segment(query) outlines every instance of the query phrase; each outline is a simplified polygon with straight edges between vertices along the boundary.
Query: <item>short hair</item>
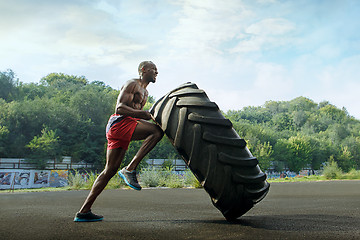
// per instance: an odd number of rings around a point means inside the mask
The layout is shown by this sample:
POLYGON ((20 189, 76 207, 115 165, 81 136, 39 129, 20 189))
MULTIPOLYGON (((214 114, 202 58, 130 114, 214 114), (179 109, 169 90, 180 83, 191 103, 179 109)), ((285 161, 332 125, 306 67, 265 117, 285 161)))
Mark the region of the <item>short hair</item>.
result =
POLYGON ((138 67, 138 72, 141 77, 141 74, 142 68, 146 66, 147 65, 152 64, 156 65, 151 61, 144 61, 140 63, 138 67))

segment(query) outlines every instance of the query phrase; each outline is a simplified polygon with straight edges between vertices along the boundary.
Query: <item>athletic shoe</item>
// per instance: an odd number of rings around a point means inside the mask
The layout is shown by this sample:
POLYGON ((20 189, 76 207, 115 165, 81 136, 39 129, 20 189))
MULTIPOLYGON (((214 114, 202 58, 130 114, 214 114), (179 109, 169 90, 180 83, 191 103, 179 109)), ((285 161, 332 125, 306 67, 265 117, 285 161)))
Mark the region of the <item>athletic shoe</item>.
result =
POLYGON ((101 221, 103 220, 103 216, 94 214, 90 211, 86 213, 79 213, 81 212, 76 213, 76 215, 74 219, 74 222, 90 222, 101 221))
POLYGON ((136 175, 136 171, 135 170, 131 171, 126 170, 126 168, 122 168, 118 173, 123 180, 124 180, 127 185, 136 190, 140 191, 141 189, 140 183, 139 185, 136 175))

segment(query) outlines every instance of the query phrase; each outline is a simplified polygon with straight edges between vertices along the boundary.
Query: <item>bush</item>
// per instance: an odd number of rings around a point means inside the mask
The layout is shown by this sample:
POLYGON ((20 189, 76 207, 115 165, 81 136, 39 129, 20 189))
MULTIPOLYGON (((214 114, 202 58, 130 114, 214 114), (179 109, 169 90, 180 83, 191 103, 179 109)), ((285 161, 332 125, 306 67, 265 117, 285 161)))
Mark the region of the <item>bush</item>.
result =
MULTIPOLYGON (((82 174, 78 171, 74 169, 74 173, 69 172, 68 178, 69 188, 72 189, 83 189, 90 190, 92 187, 99 174, 92 172, 86 172, 86 174, 82 174)), ((115 189, 123 187, 128 185, 123 182, 118 174, 117 174, 112 178, 111 178, 105 189, 115 189)))
POLYGON ((188 169, 186 169, 184 176, 184 183, 186 186, 198 188, 202 188, 202 185, 201 184, 192 172, 188 169))
POLYGON ((105 189, 115 189, 122 188, 126 186, 127 186, 122 179, 118 174, 115 174, 110 180, 105 189))
MULTIPOLYGON (((202 186, 190 170, 187 169, 183 175, 175 173, 171 167, 165 167, 161 169, 157 169, 154 167, 150 168, 146 168, 142 169, 139 176, 140 183, 146 187, 164 187, 175 188, 190 187, 201 188, 202 186)), ((86 172, 86 174, 82 174, 78 171, 76 169, 73 173, 69 173, 68 179, 69 183, 69 189, 90 189, 93 185, 99 174, 92 172, 86 172)), ((121 188, 127 186, 117 173, 108 183, 105 189, 114 189, 121 188)))
POLYGON ((340 169, 335 161, 329 161, 331 162, 327 162, 323 170, 323 175, 324 175, 326 179, 341 179, 342 175, 342 172, 341 167, 340 169))
POLYGON ((140 175, 140 179, 141 183, 145 184, 145 186, 150 187, 155 187, 162 186, 165 184, 165 180, 163 174, 162 176, 161 171, 155 169, 155 167, 151 167, 153 168, 148 168, 142 169, 140 175))
POLYGON ((85 182, 85 181, 83 177, 79 172, 80 171, 75 170, 74 173, 69 172, 68 179, 68 185, 70 189, 78 189, 82 188, 85 182))
POLYGON ((202 187, 198 180, 195 177, 190 170, 186 170, 184 175, 181 175, 174 172, 172 167, 165 167, 161 169, 157 169, 155 167, 142 169, 140 176, 140 180, 142 184, 143 184, 147 187, 164 187, 175 188, 190 187, 194 187, 198 188, 202 187))
POLYGON ((358 172, 356 169, 352 169, 347 173, 345 174, 345 178, 348 179, 360 179, 360 173, 359 169, 358 172))
POLYGON ((172 173, 172 174, 168 176, 166 180, 167 180, 166 183, 166 187, 173 188, 180 188, 184 187, 184 180, 182 176, 174 173, 172 173))
POLYGON ((91 189, 95 181, 99 174, 98 174, 91 172, 86 172, 87 174, 87 178, 84 179, 84 183, 82 187, 83 188, 87 189, 91 189))

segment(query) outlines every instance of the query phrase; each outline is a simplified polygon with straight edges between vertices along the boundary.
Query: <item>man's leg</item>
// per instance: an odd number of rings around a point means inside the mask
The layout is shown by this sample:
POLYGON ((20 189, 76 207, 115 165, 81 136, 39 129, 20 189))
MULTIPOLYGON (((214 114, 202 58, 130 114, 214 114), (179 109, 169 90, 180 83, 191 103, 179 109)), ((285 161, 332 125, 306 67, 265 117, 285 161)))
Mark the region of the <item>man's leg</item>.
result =
POLYGON ((138 183, 135 170, 140 162, 155 146, 163 137, 163 132, 160 127, 156 125, 146 121, 140 120, 137 125, 133 134, 131 140, 144 140, 142 145, 128 166, 119 171, 119 175, 124 179, 125 183, 131 187, 136 190, 141 190, 141 186, 138 183))
POLYGON ((106 186, 110 180, 116 173, 125 155, 126 150, 121 148, 116 148, 118 149, 108 149, 107 152, 107 157, 106 155, 107 160, 105 168, 98 177, 95 181, 89 194, 83 205, 80 210, 80 213, 86 213, 90 211, 91 207, 98 196, 103 190, 106 186))
POLYGON ((134 156, 132 160, 126 168, 129 171, 135 170, 138 165, 143 158, 149 153, 162 138, 164 134, 161 128, 157 125, 140 119, 136 127, 131 140, 144 140, 142 145, 135 156, 134 156))

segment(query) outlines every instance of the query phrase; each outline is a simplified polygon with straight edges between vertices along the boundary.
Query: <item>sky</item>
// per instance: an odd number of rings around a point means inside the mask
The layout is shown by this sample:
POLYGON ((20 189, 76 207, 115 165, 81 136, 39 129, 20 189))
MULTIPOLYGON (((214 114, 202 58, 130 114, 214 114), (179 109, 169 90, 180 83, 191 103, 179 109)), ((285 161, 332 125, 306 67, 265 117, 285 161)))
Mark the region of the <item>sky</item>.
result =
POLYGON ((359 88, 360 83, 360 1, 353 0, 214 0, 53 0, 0 0, 0 71, 12 69, 21 82, 28 83, 33 82, 38 83, 42 77, 54 72, 86 77, 90 81, 101 81, 118 90, 127 80, 138 77, 137 68, 142 60, 151 60, 156 64, 159 72, 156 83, 148 86, 149 93, 157 99, 176 87, 186 82, 195 82, 200 89, 204 89, 211 100, 217 103, 222 111, 238 110, 248 106, 262 106, 267 101, 288 101, 300 96, 306 97, 316 102, 328 101, 339 108, 345 107, 350 115, 360 120, 359 88))

